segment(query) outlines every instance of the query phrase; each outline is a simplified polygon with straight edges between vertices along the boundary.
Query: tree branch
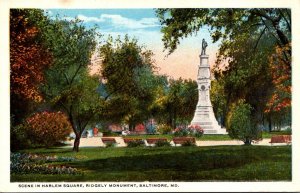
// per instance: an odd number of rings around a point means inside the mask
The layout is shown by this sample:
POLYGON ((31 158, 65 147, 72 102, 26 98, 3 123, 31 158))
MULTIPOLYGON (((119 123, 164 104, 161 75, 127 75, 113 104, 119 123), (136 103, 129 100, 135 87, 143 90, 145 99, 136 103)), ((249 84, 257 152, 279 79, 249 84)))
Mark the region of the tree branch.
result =
POLYGON ((254 47, 254 49, 255 51, 261 38, 267 28, 266 25, 265 27, 262 31, 254 47))
POLYGON ((74 80, 82 66, 82 64, 80 64, 75 73, 71 79, 69 86, 70 85, 71 86, 74 80))
POLYGON ((69 80, 66 73, 64 72, 63 74, 67 82, 67 84, 70 84, 69 80))
POLYGON ((279 46, 281 46, 281 42, 279 38, 277 37, 276 36, 269 27, 263 18, 261 16, 261 19, 262 21, 270 32, 272 36, 276 39, 279 46))
POLYGON ((261 17, 262 21, 266 24, 263 18, 267 19, 268 20, 272 23, 272 25, 276 32, 279 38, 280 42, 282 45, 286 45, 288 42, 289 44, 288 39, 285 35, 279 28, 279 21, 280 21, 282 17, 280 14, 277 18, 273 18, 268 15, 260 10, 255 10, 257 9, 253 10, 252 9, 252 13, 257 15, 261 17))

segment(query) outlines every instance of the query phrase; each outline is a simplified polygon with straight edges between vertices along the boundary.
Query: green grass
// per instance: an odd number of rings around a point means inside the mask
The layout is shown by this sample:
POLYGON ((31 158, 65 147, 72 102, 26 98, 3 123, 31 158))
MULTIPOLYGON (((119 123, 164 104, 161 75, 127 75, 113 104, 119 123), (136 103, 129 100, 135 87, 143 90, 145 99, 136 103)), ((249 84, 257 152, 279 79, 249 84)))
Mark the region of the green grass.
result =
POLYGON ((125 148, 81 148, 79 153, 72 152, 71 149, 62 148, 44 149, 28 150, 22 151, 39 154, 63 156, 78 158, 76 161, 68 162, 64 164, 77 168, 84 173, 80 175, 45 175, 29 174, 23 175, 11 174, 11 182, 21 182, 32 181, 36 182, 49 181, 147 181, 245 181, 272 181, 276 180, 283 181, 291 181, 291 146, 214 146, 212 147, 149 147, 125 148))
POLYGON ((229 140, 233 140, 228 136, 230 135, 220 135, 222 134, 216 135, 206 134, 199 138, 199 140, 208 141, 220 141, 229 140))
POLYGON ((262 138, 270 138, 275 135, 291 135, 291 132, 289 131, 274 131, 270 132, 263 132, 262 136, 264 137, 262 138))
MULTIPOLYGON (((160 134, 158 135, 143 135, 123 136, 123 138, 139 138, 143 139, 152 138, 166 138, 170 141, 176 136, 169 134, 160 134)), ((208 135, 204 135, 196 139, 199 140, 208 141, 213 140, 218 141, 229 140, 233 140, 227 135, 216 135, 206 134, 208 135)))

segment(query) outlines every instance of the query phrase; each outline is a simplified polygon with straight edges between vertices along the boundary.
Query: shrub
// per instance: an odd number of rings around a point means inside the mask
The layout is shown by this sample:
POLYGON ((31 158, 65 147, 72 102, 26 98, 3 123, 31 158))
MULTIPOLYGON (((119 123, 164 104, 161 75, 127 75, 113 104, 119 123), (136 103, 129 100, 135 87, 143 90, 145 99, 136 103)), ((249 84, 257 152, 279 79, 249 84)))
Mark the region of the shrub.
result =
POLYGON ((127 144, 127 147, 137 147, 144 146, 144 141, 140 140, 131 140, 133 141, 129 141, 127 144))
POLYGON ((239 100, 237 104, 233 106, 232 110, 232 114, 229 116, 228 129, 228 133, 230 137, 234 139, 238 139, 242 141, 247 145, 251 145, 252 141, 261 139, 262 133, 262 132, 257 125, 251 118, 251 106, 243 101, 245 100, 239 100))
POLYGON ((23 124, 19 124, 21 125, 16 125, 18 126, 11 127, 10 142, 11 149, 12 151, 29 148, 32 147, 32 143, 28 135, 27 134, 26 129, 23 124))
POLYGON ((105 144, 106 149, 107 148, 111 147, 115 147, 116 145, 117 144, 112 142, 108 142, 106 143, 105 144))
POLYGON ((173 135, 176 137, 183 137, 188 136, 189 133, 187 129, 181 128, 177 128, 173 131, 173 135))
POLYGON ((292 130, 291 127, 288 127, 285 131, 286 134, 291 135, 292 134, 292 130))
POLYGON ((160 140, 156 142, 155 145, 157 147, 170 146, 170 143, 168 141, 164 141, 160 140))
POLYGON ((203 135, 204 131, 199 125, 190 125, 188 128, 190 136, 199 137, 201 137, 203 135))
POLYGON ((189 140, 185 141, 182 145, 183 146, 195 146, 196 145, 193 141, 189 140))
POLYGON ((204 130, 198 125, 191 125, 187 128, 177 128, 173 131, 173 135, 176 137, 183 137, 187 136, 198 137, 198 138, 202 136, 204 132, 204 130))
POLYGON ((58 142, 66 140, 71 131, 71 126, 66 116, 61 112, 40 112, 42 113, 37 113, 30 117, 26 119, 26 123, 25 125, 26 131, 32 142, 37 144, 44 145, 47 147, 52 146, 58 143, 58 142))
POLYGON ((171 133, 172 129, 173 128, 165 124, 160 124, 159 126, 158 124, 157 131, 158 133, 163 134, 167 134, 171 133))

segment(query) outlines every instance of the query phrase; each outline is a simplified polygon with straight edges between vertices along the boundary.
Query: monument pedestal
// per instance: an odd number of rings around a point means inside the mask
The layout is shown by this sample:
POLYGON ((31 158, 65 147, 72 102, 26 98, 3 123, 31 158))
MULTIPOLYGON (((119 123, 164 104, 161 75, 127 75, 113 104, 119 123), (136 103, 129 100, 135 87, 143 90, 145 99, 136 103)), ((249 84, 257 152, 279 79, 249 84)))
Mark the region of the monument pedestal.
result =
POLYGON ((191 123, 193 125, 198 125, 204 130, 204 134, 227 134, 226 129, 222 129, 221 127, 216 120, 214 114, 212 107, 213 106, 197 106, 194 117, 191 123))
POLYGON ((207 55, 200 55, 200 64, 199 66, 197 79, 199 98, 198 96, 198 101, 194 116, 191 125, 198 125, 204 130, 204 134, 227 134, 226 129, 221 127, 218 123, 215 117, 211 103, 210 99, 210 95, 209 93, 211 81, 210 78, 211 78, 210 73, 210 66, 208 60, 209 56, 207 55))

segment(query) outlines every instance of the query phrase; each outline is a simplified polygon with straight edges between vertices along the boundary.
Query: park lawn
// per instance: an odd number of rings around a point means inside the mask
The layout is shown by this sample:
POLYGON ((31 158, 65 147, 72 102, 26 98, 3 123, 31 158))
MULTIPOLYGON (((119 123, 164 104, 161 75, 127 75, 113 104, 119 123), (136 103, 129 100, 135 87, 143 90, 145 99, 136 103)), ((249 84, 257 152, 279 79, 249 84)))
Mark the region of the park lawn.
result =
POLYGON ((195 147, 153 147, 119 148, 114 147, 106 148, 81 148, 80 152, 76 153, 67 148, 40 149, 23 151, 23 152, 47 155, 54 155, 66 157, 76 157, 77 161, 65 162, 63 164, 79 169, 83 173, 76 175, 65 175, 19 174, 11 174, 11 182, 44 182, 49 181, 53 182, 68 181, 70 182, 111 181, 115 182, 122 181, 197 181, 201 182, 210 181, 291 181, 291 146, 227 146, 195 147))

